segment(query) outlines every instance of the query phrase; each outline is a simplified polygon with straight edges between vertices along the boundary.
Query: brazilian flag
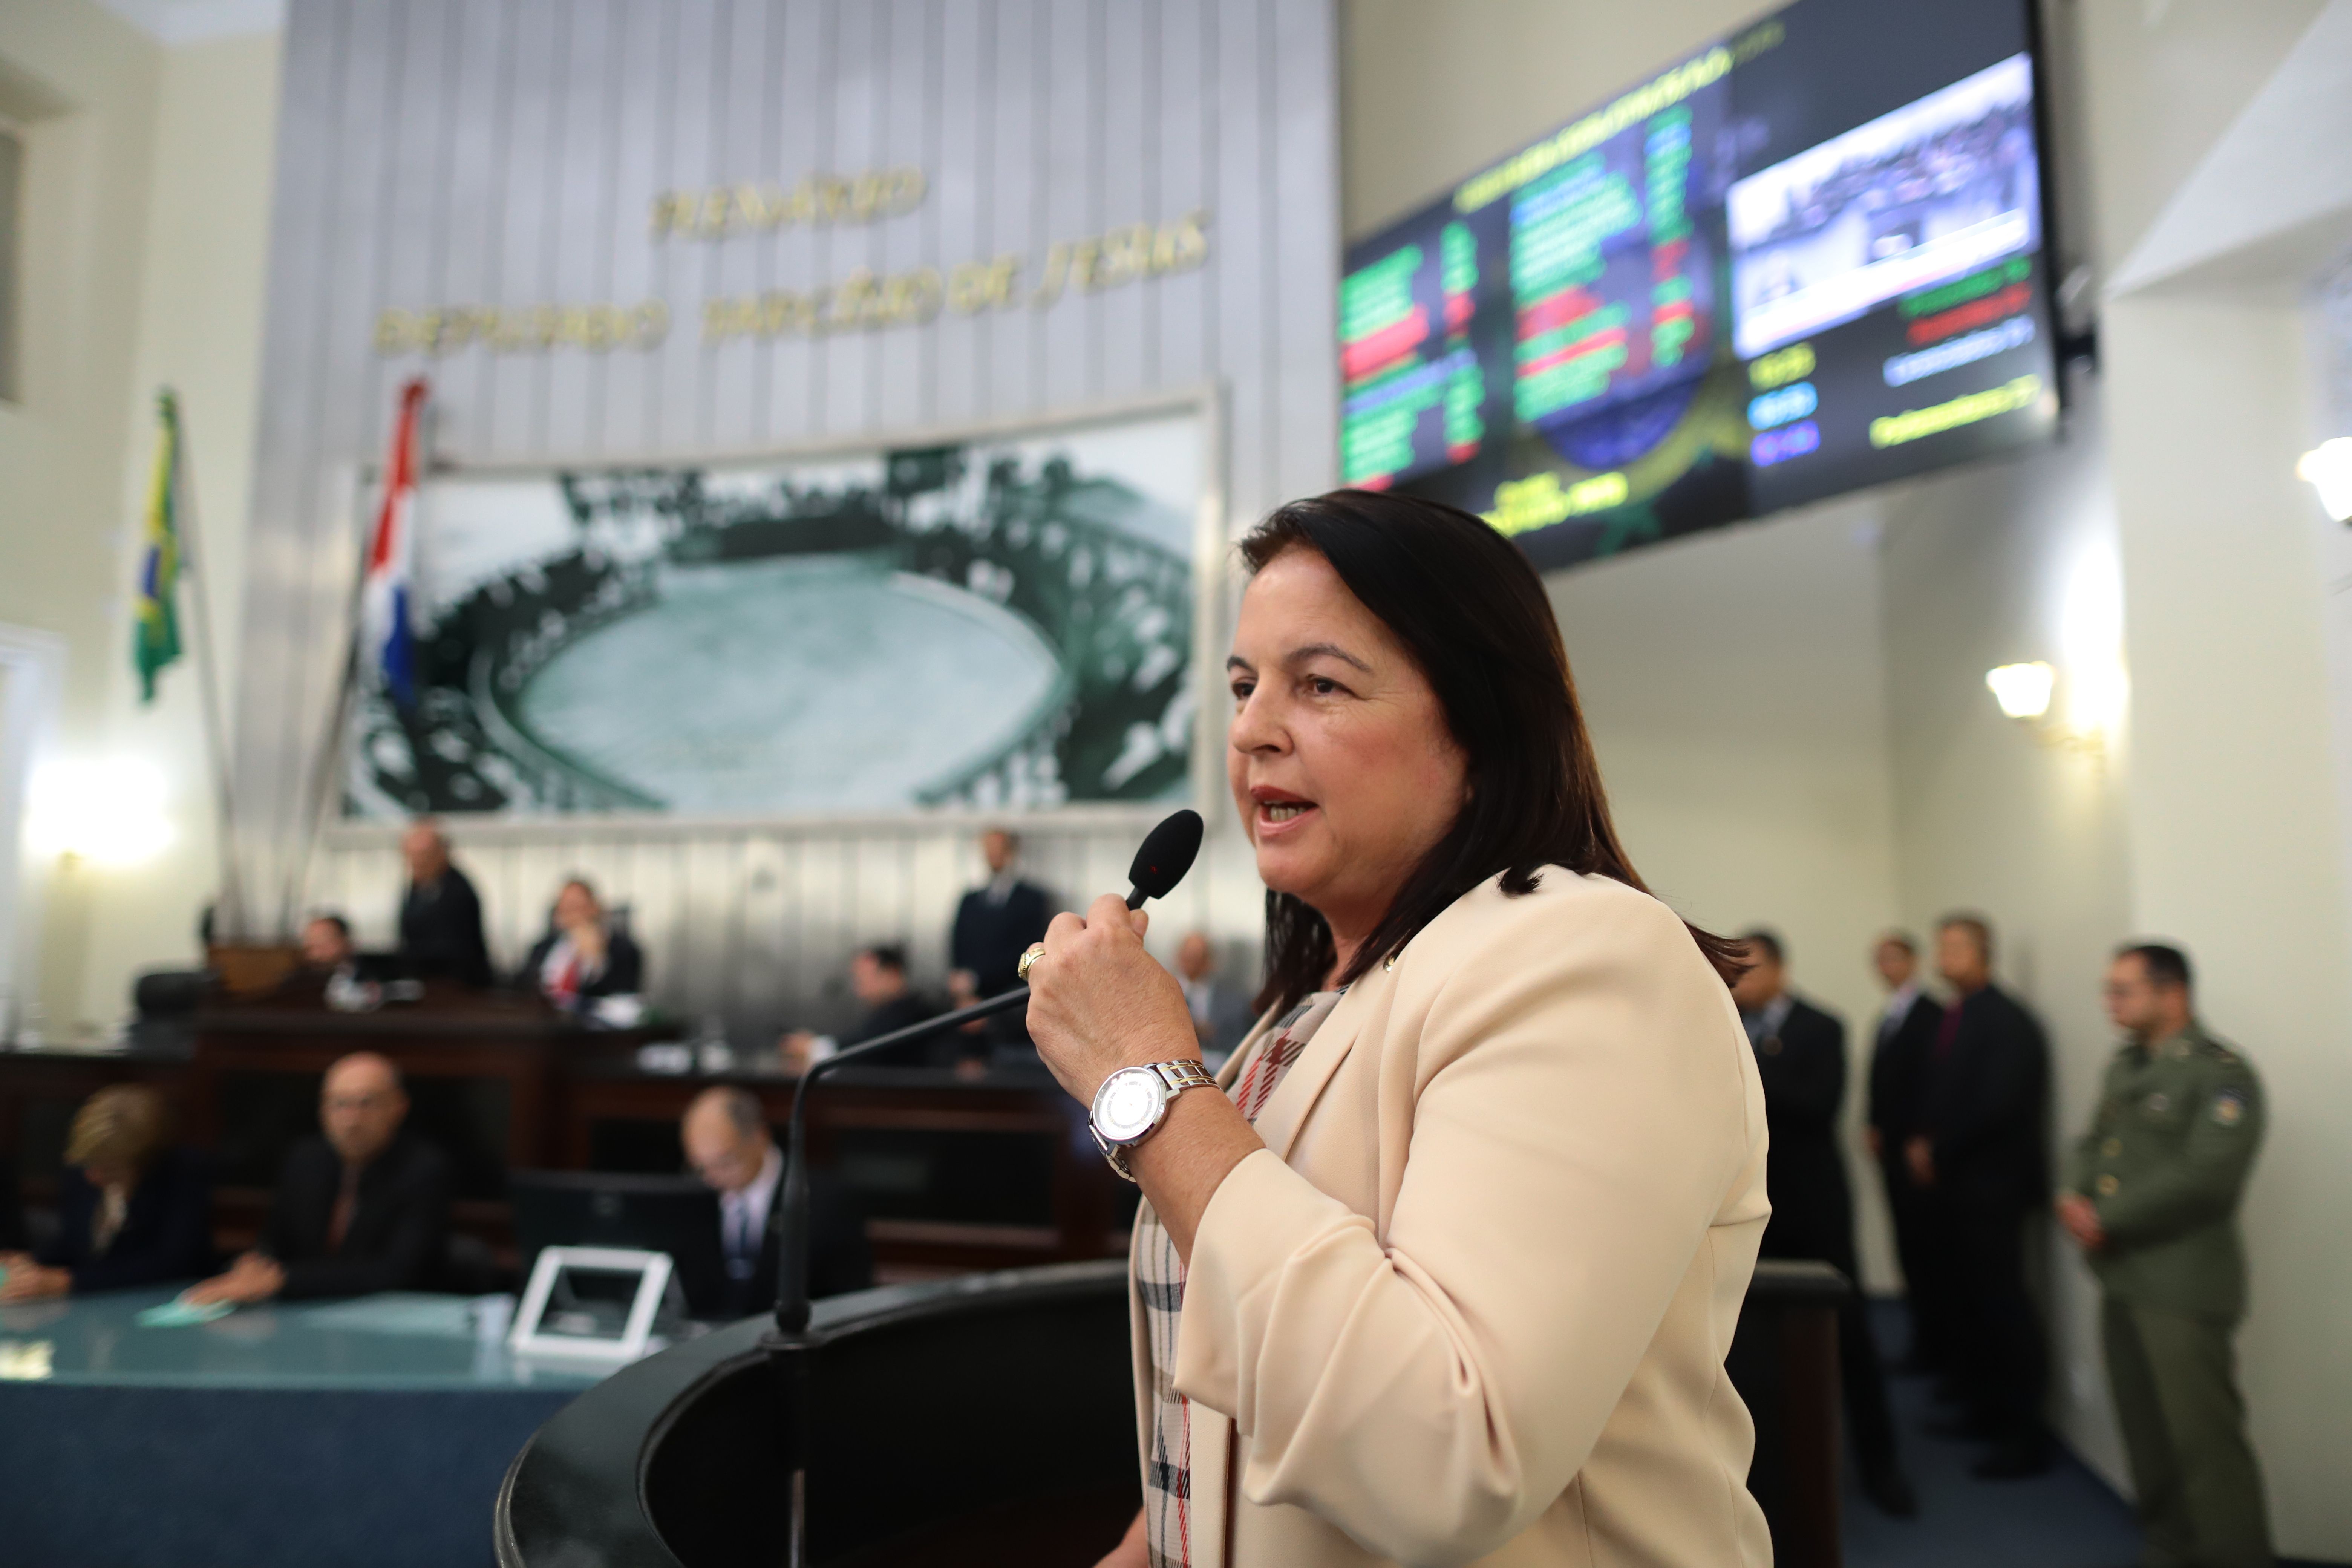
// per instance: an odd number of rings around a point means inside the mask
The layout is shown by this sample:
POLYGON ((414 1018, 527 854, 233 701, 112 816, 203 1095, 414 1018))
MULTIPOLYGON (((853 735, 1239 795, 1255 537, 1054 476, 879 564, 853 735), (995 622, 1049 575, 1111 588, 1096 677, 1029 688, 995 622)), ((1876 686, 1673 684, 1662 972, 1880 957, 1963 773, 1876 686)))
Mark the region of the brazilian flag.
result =
POLYGON ((180 456, 180 431, 174 395, 167 389, 158 393, 159 440, 147 510, 146 538, 135 620, 133 658, 141 684, 142 702, 152 703, 159 671, 180 657, 183 650, 175 608, 180 557, 177 510, 180 456))

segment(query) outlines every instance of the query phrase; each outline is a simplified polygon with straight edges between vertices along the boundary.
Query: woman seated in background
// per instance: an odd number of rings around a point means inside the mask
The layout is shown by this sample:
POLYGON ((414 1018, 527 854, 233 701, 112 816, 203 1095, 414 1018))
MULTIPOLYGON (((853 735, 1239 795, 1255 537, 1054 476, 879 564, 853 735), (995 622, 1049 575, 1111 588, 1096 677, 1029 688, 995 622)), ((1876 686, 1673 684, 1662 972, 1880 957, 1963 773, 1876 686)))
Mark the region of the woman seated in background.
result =
POLYGON ((641 952, 625 931, 613 929, 592 886, 577 877, 563 884, 551 909, 550 930, 530 951, 517 977, 517 987, 534 990, 564 1012, 593 1013, 607 1022, 635 1022, 611 1016, 612 1009, 595 1005, 608 999, 635 998, 642 987, 643 963, 641 952))
POLYGON ((58 1228, 54 1239, 35 1253, 0 1254, 0 1303, 202 1278, 212 1270, 209 1176, 202 1155, 169 1146, 170 1114, 157 1091, 142 1084, 102 1088, 81 1106, 71 1123, 58 1192, 58 1228))

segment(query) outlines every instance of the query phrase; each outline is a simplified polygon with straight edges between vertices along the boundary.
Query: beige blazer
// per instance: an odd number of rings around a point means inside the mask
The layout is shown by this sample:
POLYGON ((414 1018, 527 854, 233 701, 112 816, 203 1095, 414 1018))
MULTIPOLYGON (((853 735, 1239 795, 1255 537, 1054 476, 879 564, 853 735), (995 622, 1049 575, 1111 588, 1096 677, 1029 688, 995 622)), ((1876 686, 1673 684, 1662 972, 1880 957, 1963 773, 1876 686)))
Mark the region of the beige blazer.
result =
MULTIPOLYGON (((1199 1568, 1310 1568, 1378 1563, 1763 1568, 1772 1558, 1764 1520, 1745 1486, 1754 1427, 1723 1368, 1767 1218, 1765 1109, 1752 1055, 1727 990, 1671 910, 1622 884, 1552 868, 1521 898, 1483 884, 1350 988, 1272 1095, 1255 1124, 1268 1146, 1233 1169, 1205 1210, 1190 1263, 1177 1350, 1176 1386, 1192 1400, 1192 1538, 1199 1568)), ((1149 1342, 1130 1289, 1139 1426, 1149 1416, 1149 1342)))

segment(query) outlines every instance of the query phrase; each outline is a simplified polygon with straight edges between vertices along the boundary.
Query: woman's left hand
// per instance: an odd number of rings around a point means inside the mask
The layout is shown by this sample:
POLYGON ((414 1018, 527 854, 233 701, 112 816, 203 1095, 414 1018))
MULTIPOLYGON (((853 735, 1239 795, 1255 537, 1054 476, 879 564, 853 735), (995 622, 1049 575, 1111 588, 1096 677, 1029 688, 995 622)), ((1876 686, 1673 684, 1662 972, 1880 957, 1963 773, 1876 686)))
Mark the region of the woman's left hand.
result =
POLYGON ((1030 968, 1027 1025, 1040 1055, 1066 1090, 1088 1104, 1104 1079, 1122 1068, 1197 1057, 1198 1043, 1179 982, 1142 945, 1149 917, 1113 894, 1097 900, 1084 918, 1067 911, 1054 917, 1044 942, 1045 952, 1030 968))

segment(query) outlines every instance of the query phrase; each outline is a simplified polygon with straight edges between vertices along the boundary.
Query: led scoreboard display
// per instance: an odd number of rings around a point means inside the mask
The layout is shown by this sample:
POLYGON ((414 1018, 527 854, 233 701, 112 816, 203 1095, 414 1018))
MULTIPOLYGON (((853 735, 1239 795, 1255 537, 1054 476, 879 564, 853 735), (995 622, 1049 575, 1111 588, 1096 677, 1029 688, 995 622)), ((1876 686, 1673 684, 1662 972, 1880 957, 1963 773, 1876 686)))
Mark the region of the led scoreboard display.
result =
POLYGON ((1482 513, 1546 565, 1564 564, 2049 437, 2057 414, 2030 13, 2023 0, 1799 0, 1466 180, 1451 195, 1349 249, 1340 303, 1343 483, 1431 495, 1482 513))

